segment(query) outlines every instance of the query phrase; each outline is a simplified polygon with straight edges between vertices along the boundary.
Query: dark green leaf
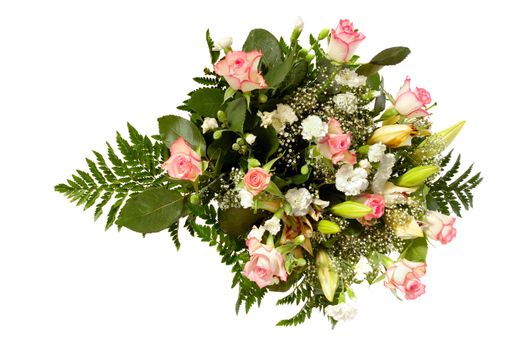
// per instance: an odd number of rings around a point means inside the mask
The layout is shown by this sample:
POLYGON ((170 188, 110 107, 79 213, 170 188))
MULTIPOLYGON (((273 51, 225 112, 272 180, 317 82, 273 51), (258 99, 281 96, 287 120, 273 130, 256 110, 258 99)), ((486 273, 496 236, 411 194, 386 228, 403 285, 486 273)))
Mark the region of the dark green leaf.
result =
POLYGON ((224 91, 220 89, 212 88, 202 88, 195 91, 191 94, 190 99, 186 103, 190 108, 199 114, 205 117, 209 117, 214 118, 217 116, 217 113, 223 103, 224 91))
POLYGON ((409 247, 408 247, 404 256, 405 259, 416 262, 425 262, 426 260, 428 247, 426 239, 427 238, 421 237, 413 239, 409 243, 409 247))
POLYGON ((243 46, 243 51, 248 52, 254 50, 258 50, 263 53, 262 62, 270 69, 271 69, 279 64, 283 61, 282 57, 282 53, 280 45, 277 39, 271 33, 264 29, 253 29, 249 34, 243 46))
POLYGON ((183 137, 193 148, 200 148, 202 153, 205 154, 206 144, 202 134, 196 125, 188 120, 178 116, 168 115, 158 119, 160 136, 165 145, 169 148, 179 137, 183 137))
POLYGON ((275 88, 279 86, 284 80, 290 71, 293 65, 294 55, 290 54, 284 61, 270 69, 265 76, 265 80, 270 88, 275 88))
POLYGON ((283 85, 283 89, 286 90, 295 88, 303 82, 307 74, 308 70, 308 64, 305 60, 301 60, 296 62, 284 80, 283 85))
POLYGON ((211 38, 209 29, 207 29, 206 33, 206 37, 207 45, 209 50, 211 61, 212 65, 213 64, 218 60, 220 53, 219 51, 213 51, 212 49, 214 45, 214 41, 211 38))
POLYGON ((207 152, 209 158, 214 161, 215 167, 215 173, 219 174, 223 168, 229 169, 236 164, 239 157, 238 153, 232 150, 232 145, 236 142, 237 134, 233 132, 228 131, 224 131, 221 138, 212 142, 208 147, 207 152))
POLYGON ((384 50, 379 53, 370 60, 370 63, 384 66, 389 65, 395 65, 403 61, 411 52, 409 48, 405 47, 393 47, 384 50))
POLYGON ((356 71, 356 73, 363 76, 367 76, 367 77, 378 72, 378 71, 384 67, 383 65, 379 65, 370 63, 368 63, 361 65, 356 71))
POLYGON ((386 105, 386 98, 384 93, 382 91, 375 99, 373 111, 372 112, 374 116, 377 116, 378 115, 385 109, 386 105))
POLYGON ((228 103, 225 111, 229 125, 231 130, 242 133, 244 125, 246 112, 246 102, 244 97, 242 96, 228 103))
POLYGON ((123 226, 140 233, 148 233, 157 232, 167 228, 179 219, 184 210, 184 203, 185 197, 182 197, 178 192, 162 188, 154 188, 146 190, 132 197, 125 204, 120 213, 117 223, 119 226, 123 226))
POLYGON ((262 210, 255 211, 251 209, 237 208, 233 207, 227 209, 219 210, 218 215, 219 224, 223 231, 234 236, 242 236, 246 235, 257 221, 269 216, 269 213, 262 210))
POLYGON ((250 132, 256 136, 256 140, 253 146, 253 150, 256 156, 263 161, 267 161, 271 155, 272 155, 278 150, 279 144, 278 138, 275 129, 272 127, 268 127, 266 128, 260 127, 250 132))

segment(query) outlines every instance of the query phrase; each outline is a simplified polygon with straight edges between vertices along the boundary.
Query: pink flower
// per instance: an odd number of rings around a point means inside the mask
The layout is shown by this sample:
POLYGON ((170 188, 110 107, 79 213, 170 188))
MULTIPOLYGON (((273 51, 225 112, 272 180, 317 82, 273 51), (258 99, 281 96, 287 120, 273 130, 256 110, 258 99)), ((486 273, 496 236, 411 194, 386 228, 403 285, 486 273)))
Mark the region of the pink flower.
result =
POLYGON ((350 60, 359 44, 365 39, 365 36, 354 29, 353 24, 348 20, 340 20, 339 24, 336 29, 332 29, 328 50, 328 56, 333 60, 339 62, 346 62, 350 60))
POLYGON ((333 164, 336 164, 341 161, 348 163, 352 165, 356 163, 356 155, 348 150, 351 144, 352 137, 350 133, 344 134, 338 121, 330 117, 328 124, 328 132, 325 137, 324 137, 318 141, 318 148, 320 152, 324 157, 332 160, 333 164))
POLYGON ((249 238, 246 242, 251 259, 246 264, 243 271, 243 275, 247 277, 249 280, 254 281, 261 289, 278 281, 275 276, 283 281, 287 281, 287 273, 285 269, 284 262, 282 255, 275 249, 266 245, 261 244, 256 238, 249 238))
POLYGON ((258 195, 261 192, 268 186, 270 182, 271 174, 264 169, 258 167, 250 169, 245 175, 244 178, 244 184, 247 190, 254 196, 258 195))
POLYGON ((395 263, 387 269, 384 282, 385 287, 390 288, 393 292, 398 290, 404 293, 406 299, 410 300, 415 299, 425 293, 425 286, 421 283, 420 278, 424 276, 426 272, 426 264, 423 262, 415 262, 404 259, 395 263))
POLYGON ((225 58, 215 64, 214 69, 216 74, 224 77, 225 79, 233 89, 245 92, 254 90, 267 88, 267 85, 263 77, 258 70, 259 62, 262 56, 262 53, 258 51, 252 51, 247 53, 242 51, 231 51, 226 54, 225 58))
POLYGON ((170 149, 170 158, 162 165, 162 169, 167 170, 170 177, 172 177, 183 180, 195 181, 198 176, 202 174, 201 163, 200 157, 190 146, 184 139, 183 136, 174 141, 170 149))
POLYGON ((446 244, 450 242, 456 236, 457 232, 456 228, 453 226, 456 220, 454 217, 450 217, 442 214, 436 211, 429 211, 426 216, 424 220, 425 224, 423 228, 424 233, 431 239, 441 242, 442 244, 446 244))
POLYGON ((427 104, 431 103, 431 98, 429 92, 425 89, 416 87, 414 91, 411 90, 410 85, 410 79, 411 78, 407 77, 403 85, 399 91, 396 97, 395 103, 395 107, 399 114, 410 117, 418 117, 425 116, 430 115, 425 108, 427 104))
POLYGON ((372 212, 360 219, 369 220, 376 219, 381 217, 384 213, 385 207, 385 202, 382 194, 364 194, 359 198, 363 204, 372 208, 372 212))

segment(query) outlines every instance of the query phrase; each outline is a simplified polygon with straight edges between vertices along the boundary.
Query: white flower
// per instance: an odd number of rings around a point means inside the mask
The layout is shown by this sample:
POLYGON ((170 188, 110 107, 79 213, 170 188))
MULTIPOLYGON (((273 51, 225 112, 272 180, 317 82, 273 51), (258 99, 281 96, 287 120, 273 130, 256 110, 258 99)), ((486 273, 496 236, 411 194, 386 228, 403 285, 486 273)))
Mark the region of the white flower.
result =
POLYGON ((215 51, 219 51, 231 48, 233 41, 232 37, 226 37, 224 38, 223 38, 218 41, 214 42, 214 44, 212 50, 215 51))
POLYGON ((353 168, 353 166, 349 164, 345 164, 336 172, 336 179, 335 184, 337 189, 342 192, 349 196, 355 196, 361 193, 366 190, 368 186, 367 173, 365 169, 361 168, 353 168))
POLYGON ((313 203, 322 209, 323 209, 329 206, 330 204, 330 202, 329 201, 325 201, 318 198, 314 200, 313 203))
POLYGON ((216 119, 214 118, 206 117, 203 122, 202 127, 202 129, 203 133, 207 133, 207 132, 215 129, 218 128, 218 123, 216 119))
POLYGON ((278 217, 274 216, 272 218, 264 222, 264 226, 265 230, 269 231, 272 235, 275 235, 280 231, 281 227, 281 221, 278 217))
POLYGON ((332 318, 337 321, 345 321, 352 320, 357 314, 358 310, 350 303, 341 303, 336 305, 328 305, 325 309, 325 313, 332 318))
POLYGON ((271 112, 258 112, 258 116, 261 118, 263 127, 267 127, 271 124, 278 134, 282 134, 287 124, 291 124, 299 119, 298 118, 295 113, 293 109, 288 105, 284 104, 278 104, 277 109, 271 112))
POLYGON ((350 69, 343 69, 336 75, 335 80, 337 84, 350 87, 351 88, 358 87, 366 84, 366 82, 367 78, 363 76, 358 75, 356 72, 350 69))
POLYGON ((312 201, 312 196, 307 189, 303 188, 292 188, 285 194, 285 198, 292 208, 292 212, 293 216, 303 216, 307 214, 310 208, 312 201))
POLYGON ((359 166, 364 169, 365 169, 368 174, 370 173, 372 167, 370 162, 366 159, 362 159, 359 163, 359 166))
POLYGON ((304 22, 302 18, 298 16, 296 19, 295 25, 294 28, 295 30, 302 31, 304 27, 304 22))
POLYGON ((302 135, 304 139, 310 141, 314 139, 318 139, 323 137, 327 134, 328 130, 328 124, 322 121, 320 117, 315 115, 311 115, 304 119, 301 124, 302 128, 302 135))
POLYGON ((381 143, 377 143, 370 146, 369 147, 368 154, 368 158, 370 162, 380 162, 386 150, 386 146, 381 143))
POLYGON ((255 142, 256 138, 257 137, 253 134, 247 133, 245 136, 245 141, 250 145, 251 145, 255 142))
POLYGON ((284 123, 290 123, 290 124, 298 120, 298 119, 293 109, 289 105, 283 104, 277 104, 277 108, 276 110, 278 119, 279 119, 284 123))
POLYGON ((276 111, 268 112, 262 112, 260 111, 256 114, 261 118, 262 122, 261 123, 264 128, 272 124, 273 120, 275 117, 276 111))
POLYGON ((244 188, 240 189, 239 191, 240 205, 244 208, 251 208, 253 204, 253 195, 248 191, 244 188))
POLYGON ((355 279, 362 281, 366 278, 366 274, 372 272, 372 268, 369 263, 368 259, 363 256, 361 256, 361 257, 357 263, 354 268, 355 275, 355 279))
POLYGON ((357 104, 358 100, 356 96, 352 93, 343 93, 341 94, 335 95, 333 98, 333 102, 334 102, 337 108, 346 113, 351 114, 357 111, 357 104))
POLYGON ((386 182, 390 177, 392 173, 392 169, 395 163, 395 156, 390 153, 383 155, 380 161, 378 170, 374 177, 372 184, 372 190, 374 193, 383 192, 384 188, 386 182))
POLYGON ((265 228, 263 226, 257 227, 258 226, 253 226, 251 231, 249 233, 247 238, 254 238, 258 240, 260 242, 265 232, 265 228))

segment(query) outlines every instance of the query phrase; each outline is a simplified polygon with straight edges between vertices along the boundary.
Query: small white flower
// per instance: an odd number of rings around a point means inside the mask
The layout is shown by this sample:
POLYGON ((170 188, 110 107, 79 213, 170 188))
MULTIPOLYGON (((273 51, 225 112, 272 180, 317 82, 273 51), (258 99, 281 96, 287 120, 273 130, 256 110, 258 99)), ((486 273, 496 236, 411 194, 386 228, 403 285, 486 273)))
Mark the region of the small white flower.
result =
POLYGON ((288 105, 284 104, 278 104, 277 109, 271 112, 258 112, 258 116, 261 118, 263 127, 267 127, 271 124, 278 134, 282 134, 287 124, 291 124, 298 120, 298 118, 295 113, 293 109, 288 105))
POLYGON ((368 259, 363 256, 361 256, 361 257, 355 266, 354 270, 355 274, 355 279, 361 281, 365 279, 367 274, 371 272, 372 272, 372 268, 369 263, 368 259))
POLYGON ((333 96, 333 101, 338 109, 346 113, 351 114, 357 111, 357 104, 358 100, 356 96, 352 93, 344 93, 333 96))
POLYGON ((386 150, 386 146, 382 143, 378 143, 369 146, 368 154, 368 158, 370 162, 380 162, 386 150))
POLYGON ((313 199, 312 196, 307 189, 303 188, 292 188, 284 195, 287 201, 291 206, 293 216, 303 216, 307 214, 310 208, 313 199))
POLYGON ((215 42, 214 43, 212 50, 215 51, 219 51, 231 48, 233 41, 232 37, 225 37, 215 42))
POLYGON ((245 141, 250 145, 251 145, 255 142, 256 138, 257 137, 253 134, 248 133, 248 134, 245 135, 245 141))
POLYGON ((366 159, 362 159, 359 163, 359 166, 364 169, 365 169, 368 174, 371 170, 372 167, 370 162, 366 159))
POLYGON ((322 121, 320 117, 315 115, 311 115, 304 119, 301 124, 302 128, 302 137, 307 140, 310 141, 314 139, 318 139, 323 137, 327 134, 328 130, 328 124, 322 121))
POLYGON ((395 157, 392 153, 388 153, 383 155, 380 161, 378 169, 376 173, 372 182, 372 191, 375 193, 382 192, 387 181, 390 177, 392 173, 392 169, 395 163, 395 157))
POLYGON ((277 114, 277 118, 281 120, 284 123, 288 123, 290 124, 298 120, 298 118, 295 113, 293 109, 293 108, 286 104, 277 104, 277 108, 276 110, 277 114))
POLYGON ((339 85, 347 86, 351 88, 358 87, 366 84, 366 82, 367 78, 363 76, 358 75, 356 72, 350 69, 343 69, 336 75, 335 80, 339 85))
POLYGON ((276 111, 268 112, 262 112, 260 111, 256 114, 261 118, 262 122, 261 123, 264 128, 272 124, 273 120, 275 117, 276 111))
POLYGON ((353 166, 349 164, 345 164, 336 172, 336 179, 335 184, 337 189, 342 192, 349 196, 354 196, 358 195, 367 189, 368 185, 367 174, 366 170, 362 168, 353 168, 353 166))
POLYGON ((325 201, 318 198, 317 198, 313 201, 313 205, 314 204, 318 206, 322 209, 323 209, 329 206, 330 204, 330 202, 329 201, 325 201))
POLYGON ((294 28, 295 30, 302 31, 304 27, 304 22, 302 18, 298 16, 296 19, 295 25, 294 28))
POLYGON ((218 128, 218 123, 216 119, 214 118, 206 117, 203 122, 202 127, 202 129, 203 133, 207 133, 209 131, 216 130, 214 129, 218 128))
POLYGON ((251 208, 253 204, 253 195, 248 191, 244 188, 240 189, 239 191, 240 205, 244 208, 251 208))
POLYGON ((357 315, 358 311, 351 303, 341 303, 336 305, 328 305, 325 309, 325 313, 332 318, 337 321, 348 321, 353 319, 357 315))
POLYGON ((278 217, 274 216, 272 218, 264 222, 264 226, 265 230, 269 231, 272 235, 275 235, 280 231, 281 227, 281 221, 278 217))
POLYGON ((254 238, 258 240, 260 242, 265 232, 265 228, 262 226, 259 227, 255 226, 254 225, 248 235, 248 238, 254 238))

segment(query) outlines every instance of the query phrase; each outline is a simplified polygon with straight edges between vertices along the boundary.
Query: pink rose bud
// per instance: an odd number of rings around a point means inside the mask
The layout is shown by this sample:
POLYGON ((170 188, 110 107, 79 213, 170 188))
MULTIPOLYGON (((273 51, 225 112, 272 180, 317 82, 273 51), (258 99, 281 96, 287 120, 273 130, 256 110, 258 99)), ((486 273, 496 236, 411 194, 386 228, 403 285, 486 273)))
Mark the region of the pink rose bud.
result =
POLYGON ((250 259, 244 267, 243 274, 245 276, 250 280, 256 283, 261 288, 274 284, 278 278, 283 281, 287 281, 287 273, 284 264, 283 256, 275 249, 266 245, 262 244, 255 238, 251 238, 246 241, 250 256, 250 259))
POLYGON ((415 262, 403 259, 395 263, 387 269, 384 282, 385 287, 389 288, 393 291, 399 291, 404 293, 406 299, 410 300, 415 299, 425 293, 425 286, 421 283, 420 278, 426 274, 426 264, 423 262, 415 262))
POLYGON ((348 20, 340 20, 339 24, 336 29, 332 29, 328 50, 328 56, 333 60, 339 62, 347 62, 352 58, 353 54, 358 46, 365 38, 363 34, 356 31, 355 30, 352 23, 348 20))
POLYGON ((183 180, 195 181, 198 176, 202 174, 201 163, 200 157, 190 146, 184 139, 182 136, 174 142, 170 148, 170 158, 162 165, 162 169, 167 170, 170 177, 171 177, 183 180))
POLYGON ((262 56, 262 53, 258 51, 252 51, 247 53, 242 51, 231 51, 226 54, 225 58, 214 65, 215 73, 224 77, 229 84, 231 88, 245 92, 254 90, 267 88, 267 84, 258 69, 259 62, 262 56))
POLYGON ((271 176, 267 171, 259 167, 256 167, 251 169, 245 174, 244 179, 244 184, 247 190, 254 196, 258 195, 261 192, 268 186, 270 182, 271 176))
POLYGON ((351 144, 352 137, 350 133, 344 134, 338 121, 332 118, 328 122, 328 132, 325 137, 319 140, 318 144, 318 148, 320 152, 324 157, 332 160, 333 164, 336 164, 341 161, 348 163, 352 165, 356 163, 356 157, 355 153, 348 151, 351 144))
POLYGON ((380 218, 384 214, 385 206, 385 202, 382 194, 362 194, 359 199, 363 204, 372 208, 372 212, 360 219, 366 220, 366 221, 380 218))
POLYGON ((425 116, 430 115, 425 108, 427 104, 431 103, 431 98, 429 92, 422 88, 416 88, 412 91, 410 87, 410 79, 411 78, 407 77, 403 85, 399 91, 396 97, 395 104, 395 108, 399 114, 410 117, 418 117, 425 116))
POLYGON ((456 228, 453 226, 456 220, 454 217, 450 217, 442 214, 436 211, 429 211, 426 216, 424 220, 425 224, 423 228, 424 233, 431 239, 441 242, 442 244, 446 244, 450 242, 456 236, 457 232, 456 228))

